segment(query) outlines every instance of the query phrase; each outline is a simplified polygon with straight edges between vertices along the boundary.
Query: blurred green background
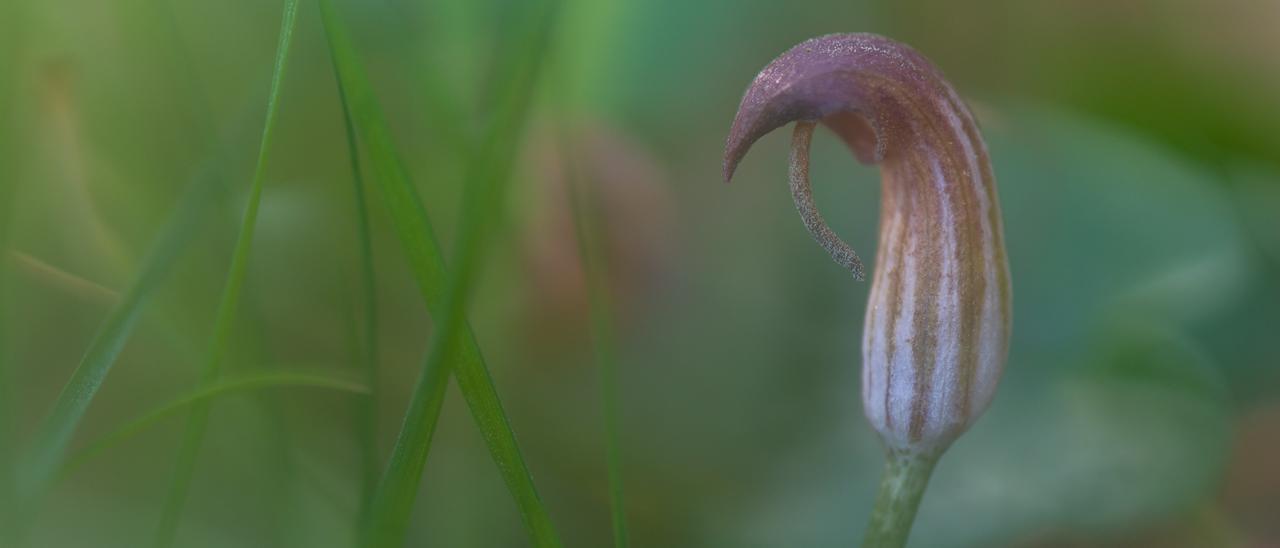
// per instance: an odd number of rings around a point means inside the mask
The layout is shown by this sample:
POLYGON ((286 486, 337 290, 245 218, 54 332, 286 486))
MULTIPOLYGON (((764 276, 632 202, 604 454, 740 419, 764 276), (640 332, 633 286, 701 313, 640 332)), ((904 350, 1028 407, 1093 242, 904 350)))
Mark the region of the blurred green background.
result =
MULTIPOLYGON (((1280 3, 1245 0, 943 1, 565 0, 522 141, 510 198, 468 313, 537 484, 567 547, 605 546, 611 543, 599 380, 562 162, 566 148, 579 158, 607 267, 617 348, 621 448, 627 515, 635 547, 849 546, 861 537, 883 461, 879 442, 862 417, 858 386, 862 314, 869 285, 855 282, 807 236, 784 186, 786 137, 770 136, 758 143, 731 186, 720 181, 722 144, 744 88, 771 58, 808 37, 835 32, 876 32, 911 44, 940 66, 976 111, 991 150, 1003 206, 1014 290, 1014 340, 1003 385, 990 411, 941 461, 913 532, 913 546, 1280 546, 1280 91, 1280 3)), ((277 2, 0 0, 0 179, 10 230, 2 251, 4 355, 12 451, 31 438, 191 179, 216 175, 220 190, 75 434, 73 450, 194 389, 254 166, 280 18, 277 2)), ((359 251, 342 112, 316 5, 303 1, 253 252, 226 372, 311 371, 359 380, 352 333, 359 316, 359 251)), ((355 394, 277 387, 218 399, 178 538, 178 546, 349 546, 361 492, 355 394)), ((517 0, 340 1, 409 171, 447 249, 457 222, 465 162, 459 149, 484 128, 519 24, 517 0)), ((97 455, 60 481, 29 522, 31 546, 133 547, 151 540, 184 423, 172 417, 97 455)), ((451 386, 415 508, 408 546, 527 546, 519 515, 456 388, 451 386)), ((432 329, 377 191, 370 191, 379 325, 378 422, 381 455, 391 450, 432 329)), ((815 140, 813 171, 818 202, 835 228, 867 257, 874 256, 879 177, 825 133, 815 140)))

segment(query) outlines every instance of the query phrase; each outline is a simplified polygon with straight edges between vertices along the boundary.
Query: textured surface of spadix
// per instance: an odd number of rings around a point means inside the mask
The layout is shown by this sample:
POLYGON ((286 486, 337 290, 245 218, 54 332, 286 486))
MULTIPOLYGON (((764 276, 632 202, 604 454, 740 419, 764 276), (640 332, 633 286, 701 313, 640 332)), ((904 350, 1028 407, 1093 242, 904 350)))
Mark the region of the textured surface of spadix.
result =
MULTIPOLYGON (((916 452, 941 450, 969 427, 990 403, 1003 369, 1010 328, 1010 288, 998 200, 987 152, 971 114, 941 73, 919 53, 887 38, 864 34, 822 36, 799 44, 769 64, 748 88, 732 127, 725 151, 724 176, 730 178, 751 144, 765 134, 792 121, 819 121, 839 135, 863 162, 881 164, 883 185, 879 241, 863 337, 863 397, 866 416, 891 449, 916 452)), ((793 186, 808 187, 808 125, 800 124, 793 146, 793 186)), ((815 235, 828 250, 841 246, 815 235)))

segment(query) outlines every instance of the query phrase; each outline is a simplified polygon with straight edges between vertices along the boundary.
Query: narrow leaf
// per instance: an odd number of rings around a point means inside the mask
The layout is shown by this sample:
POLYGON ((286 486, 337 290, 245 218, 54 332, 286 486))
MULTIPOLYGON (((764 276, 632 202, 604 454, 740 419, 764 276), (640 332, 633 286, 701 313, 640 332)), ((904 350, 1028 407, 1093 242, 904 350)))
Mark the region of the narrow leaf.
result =
POLYGON ((189 394, 162 405, 90 443, 73 454, 61 468, 57 477, 65 478, 91 459, 104 451, 125 441, 165 419, 198 405, 205 405, 216 399, 223 397, 266 388, 285 387, 307 387, 328 389, 366 395, 370 394, 369 387, 339 378, 312 374, 281 372, 271 372, 250 375, 216 382, 189 394))
MULTIPOLYGON (((414 392, 404 424, 362 530, 362 543, 367 546, 397 546, 402 542, 436 424, 449 372, 457 373, 459 385, 536 545, 559 546, 559 540, 535 489, 472 332, 464 318, 465 286, 472 277, 467 271, 476 261, 464 258, 452 277, 446 270, 444 260, 427 215, 391 140, 390 132, 345 27, 329 0, 321 0, 322 14, 336 67, 361 138, 368 150, 381 193, 425 301, 438 325, 424 371, 414 392)), ((467 186, 482 186, 484 192, 468 191, 457 249, 465 256, 474 256, 480 246, 473 244, 484 237, 471 223, 480 222, 475 211, 486 212, 488 199, 500 194, 501 181, 507 177, 526 106, 522 99, 502 108, 483 152, 479 152, 474 166, 482 166, 467 186)), ((529 58, 538 61, 545 48, 545 19, 538 19, 537 40, 524 45, 529 58)), ((533 71, 518 71, 523 80, 503 88, 527 95, 533 71)))
POLYGON ((109 314, 56 401, 52 412, 42 425, 25 455, 22 494, 28 496, 38 494, 61 464, 73 434, 134 329, 139 316, 154 292, 169 275, 178 256, 187 246, 211 208, 223 177, 216 154, 190 185, 178 206, 165 225, 131 285, 109 314))
POLYGON ((374 268, 368 208, 356 134, 345 91, 339 79, 337 85, 343 115, 344 127, 352 173, 353 192, 355 200, 356 223, 360 252, 363 328, 359 336, 355 338, 358 356, 371 395, 360 404, 357 420, 357 434, 361 448, 363 492, 361 505, 363 514, 372 499, 379 477, 378 435, 377 424, 378 394, 377 387, 379 354, 377 340, 377 312, 376 273, 374 268))
POLYGON ((598 239, 600 232, 596 223, 598 217, 587 207, 590 185, 583 181, 568 138, 562 135, 560 147, 571 208, 590 309, 592 345, 595 359, 600 372, 600 386, 605 428, 605 450, 612 526, 615 548, 626 548, 629 544, 624 503, 618 419, 617 363, 612 308, 608 286, 607 269, 598 239))
MULTIPOLYGON (((227 351, 245 277, 263 189, 270 146, 279 114, 279 102, 297 15, 298 0, 285 0, 281 28, 272 77, 263 132, 249 197, 223 293, 217 310, 212 341, 203 369, 200 384, 206 386, 216 380, 227 351)), ((200 403, 192 407, 178 455, 172 483, 165 502, 154 542, 155 546, 164 547, 172 545, 194 471, 195 463, 207 425, 209 410, 207 403, 200 403)))

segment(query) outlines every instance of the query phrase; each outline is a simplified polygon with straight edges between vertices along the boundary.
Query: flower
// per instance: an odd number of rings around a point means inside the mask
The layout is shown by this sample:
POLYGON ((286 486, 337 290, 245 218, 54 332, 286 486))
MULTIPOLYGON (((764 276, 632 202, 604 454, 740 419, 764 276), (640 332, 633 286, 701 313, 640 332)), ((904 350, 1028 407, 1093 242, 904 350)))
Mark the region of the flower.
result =
POLYGON ((883 185, 879 242, 863 336, 862 390, 865 414, 892 453, 938 454, 975 422, 991 401, 1004 367, 1010 332, 1010 285, 999 204, 988 153, 972 114, 936 67, 909 46, 872 34, 839 34, 814 38, 792 48, 765 67, 747 89, 731 129, 724 156, 724 176, 727 182, 753 142, 775 129, 795 120, 790 169, 792 193, 807 229, 836 262, 863 278, 863 266, 856 254, 826 225, 813 203, 808 174, 809 145, 815 124, 822 123, 842 138, 861 162, 881 165, 883 185))

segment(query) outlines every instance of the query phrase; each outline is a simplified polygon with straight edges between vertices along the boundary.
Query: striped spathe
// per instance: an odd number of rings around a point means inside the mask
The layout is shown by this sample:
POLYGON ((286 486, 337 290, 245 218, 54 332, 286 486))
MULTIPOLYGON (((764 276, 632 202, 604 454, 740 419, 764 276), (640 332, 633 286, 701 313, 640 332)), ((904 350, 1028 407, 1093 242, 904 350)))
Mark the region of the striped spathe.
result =
POLYGON ((879 238, 863 335, 862 392, 866 416, 892 452, 939 453, 972 424, 991 402, 1003 369, 1009 341, 1011 292, 998 197, 988 154, 972 114, 937 68, 910 47, 874 34, 844 34, 819 37, 799 44, 769 64, 748 87, 732 127, 725 152, 724 177, 728 180, 753 142, 774 129, 795 121, 791 154, 790 187, 805 226, 832 258, 862 280, 862 260, 824 222, 813 201, 808 174, 809 144, 819 122, 842 138, 861 162, 881 165, 883 186, 879 238))

